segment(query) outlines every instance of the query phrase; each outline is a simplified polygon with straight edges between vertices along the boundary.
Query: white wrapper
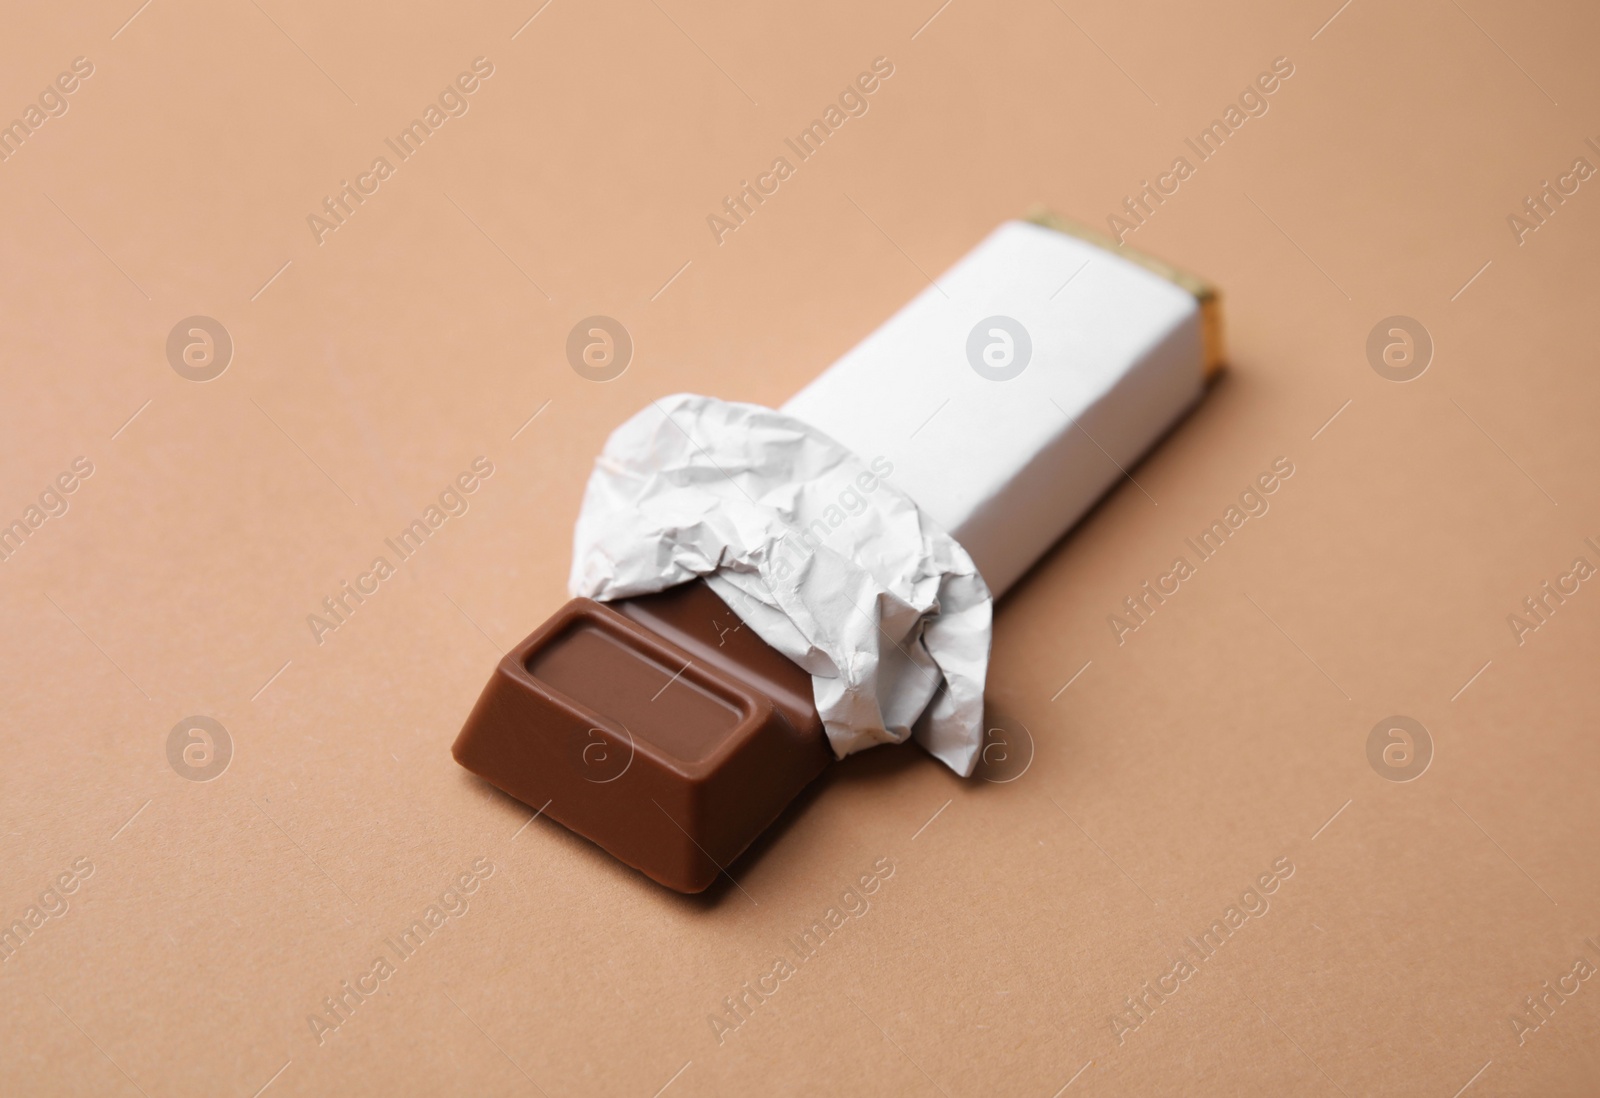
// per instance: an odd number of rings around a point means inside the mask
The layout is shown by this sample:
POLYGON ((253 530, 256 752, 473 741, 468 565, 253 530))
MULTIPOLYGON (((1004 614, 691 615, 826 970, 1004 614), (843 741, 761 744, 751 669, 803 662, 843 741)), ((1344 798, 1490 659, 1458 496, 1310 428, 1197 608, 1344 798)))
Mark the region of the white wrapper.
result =
POLYGON ((1006 222, 781 408, 860 454, 885 456, 896 466, 892 481, 970 553, 994 596, 1000 597, 1154 444, 1203 393, 1201 309, 1193 293, 1114 252, 1037 224, 1006 222), (1022 370, 1004 381, 981 376, 972 359, 972 335, 990 342, 995 321, 1013 324, 1028 334, 1031 347, 1022 370))
POLYGON ((984 685, 990 647, 992 608, 990 593, 968 553, 887 480, 894 466, 882 455, 857 455, 797 418, 763 407, 683 393, 656 401, 613 432, 591 473, 575 530, 571 594, 608 600, 655 592, 700 576, 757 635, 811 673, 816 707, 837 757, 912 736, 931 753, 963 777, 971 774, 982 746, 984 685))

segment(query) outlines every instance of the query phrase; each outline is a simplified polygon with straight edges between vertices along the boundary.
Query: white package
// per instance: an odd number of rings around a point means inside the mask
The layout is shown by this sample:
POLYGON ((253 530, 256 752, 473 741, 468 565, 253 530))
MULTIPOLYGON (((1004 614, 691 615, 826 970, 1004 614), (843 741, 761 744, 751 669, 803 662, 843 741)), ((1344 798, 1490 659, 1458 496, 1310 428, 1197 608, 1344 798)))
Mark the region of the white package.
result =
POLYGON ((682 394, 654 402, 613 433, 592 472, 575 532, 571 592, 603 600, 651 593, 700 576, 756 634, 811 673, 815 701, 836 756, 913 736, 963 776, 972 773, 980 752, 993 603, 1195 402, 1220 351, 1214 295, 1204 284, 1145 259, 1037 223, 1007 222, 779 410, 682 394))
MULTIPOLYGON (((1039 224, 1005 222, 931 285, 783 406, 782 410, 804 420, 859 454, 885 456, 894 464, 893 482, 969 551, 997 599, 1197 400, 1203 387, 1201 306, 1193 292, 1114 252, 1039 224), (1032 352, 1016 377, 999 381, 982 375, 968 354, 969 336, 987 319, 999 316, 1021 323, 1032 352)), ((996 324, 979 329, 980 346, 994 349, 984 368, 1002 374, 1008 332, 996 324)))

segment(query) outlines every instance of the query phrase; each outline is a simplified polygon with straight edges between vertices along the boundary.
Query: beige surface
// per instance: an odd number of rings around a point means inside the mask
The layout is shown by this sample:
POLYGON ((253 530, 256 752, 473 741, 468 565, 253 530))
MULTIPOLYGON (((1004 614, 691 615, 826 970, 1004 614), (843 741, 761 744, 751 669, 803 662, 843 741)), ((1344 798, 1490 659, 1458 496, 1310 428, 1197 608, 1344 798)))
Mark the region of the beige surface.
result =
POLYGON ((781 7, 555 1, 464 13, 269 1, 15 6, 0 37, 0 121, 20 114, 78 56, 94 70, 0 167, 0 297, 5 317, 0 519, 11 523, 80 455, 94 471, 0 568, 3 615, 0 917, 41 923, 0 968, 0 1092, 168 1095, 534 1093, 569 1095, 900 1093, 1146 1094, 1584 1094, 1599 1089, 1600 984, 1584 981, 1520 1042, 1511 1021, 1600 941, 1595 667, 1600 599, 1587 582, 1520 645, 1506 618, 1600 541, 1593 322, 1600 179, 1590 179, 1519 246, 1505 219, 1600 140, 1595 11, 1585 5, 1455 2, 1247 5, 975 3, 781 7), (872 752, 835 769, 725 885, 699 900, 670 895, 457 769, 447 748, 495 659, 562 601, 570 528, 587 463, 609 429, 651 397, 683 388, 776 405, 1003 219, 1038 202, 1099 225, 1279 56, 1295 73, 1129 240, 1217 280, 1226 292, 1232 369, 1188 422, 1010 596, 998 613, 992 695, 1038 742, 1033 766, 1012 784, 963 783, 914 749, 872 752), (878 56, 895 72, 825 146, 719 246, 705 219, 878 56), (1121 646, 1105 619, 1281 455, 1295 474, 1121 646), (320 246, 305 219, 479 56, 494 74, 320 246), (422 549, 319 646, 306 620, 481 455, 494 471, 422 549), (1137 1029, 1111 1021, 1232 905, 1282 858, 1294 874, 1137 1029), (720 1044, 708 1019, 833 906, 844 925, 720 1044), (591 313, 620 317, 638 348, 621 379, 595 385, 565 363, 567 331, 591 313), (1391 313, 1417 317, 1437 345, 1431 368, 1408 385, 1382 380, 1366 360, 1367 333, 1391 313), (1388 782, 1366 760, 1368 731, 1391 713, 1421 721, 1437 752, 1420 779, 1388 782), (214 382, 181 380, 164 354, 170 329, 195 313, 221 321, 237 353, 214 382), (169 728, 195 714, 221 722, 235 754, 215 781, 185 781, 166 757, 169 728), (306 1018, 385 955, 392 971, 320 1046, 306 1018), (468 905, 403 962, 387 946, 465 873, 468 905), (866 909, 839 896, 876 871, 866 909))

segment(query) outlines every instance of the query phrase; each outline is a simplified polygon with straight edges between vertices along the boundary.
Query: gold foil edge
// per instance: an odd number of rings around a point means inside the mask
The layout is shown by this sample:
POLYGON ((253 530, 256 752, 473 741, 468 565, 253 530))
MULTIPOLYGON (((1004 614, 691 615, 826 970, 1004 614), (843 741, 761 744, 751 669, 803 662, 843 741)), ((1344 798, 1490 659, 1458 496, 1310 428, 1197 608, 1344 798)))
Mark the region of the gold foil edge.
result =
POLYGON ((1199 307, 1202 348, 1202 378, 1209 381, 1222 370, 1225 357, 1221 297, 1214 284, 1146 253, 1119 243, 1115 239, 1088 226, 1062 217, 1042 206, 1036 206, 1024 217, 1027 221, 1076 238, 1128 260, 1173 283, 1193 295, 1199 307))

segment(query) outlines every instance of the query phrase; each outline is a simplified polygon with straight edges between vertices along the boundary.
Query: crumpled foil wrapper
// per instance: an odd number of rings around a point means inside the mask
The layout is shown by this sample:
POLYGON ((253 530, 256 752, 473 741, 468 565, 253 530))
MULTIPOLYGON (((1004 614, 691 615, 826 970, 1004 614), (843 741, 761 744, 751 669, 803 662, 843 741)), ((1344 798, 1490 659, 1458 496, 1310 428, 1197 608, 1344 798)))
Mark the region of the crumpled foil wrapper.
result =
POLYGON ((972 774, 982 748, 984 686, 991 638, 992 598, 968 553, 886 480, 894 471, 887 458, 857 455, 798 419, 761 406, 681 393, 655 401, 612 433, 590 476, 575 530, 570 593, 603 601, 652 593, 702 576, 746 625, 812 675, 814 701, 836 757, 911 738, 963 777, 972 774))

